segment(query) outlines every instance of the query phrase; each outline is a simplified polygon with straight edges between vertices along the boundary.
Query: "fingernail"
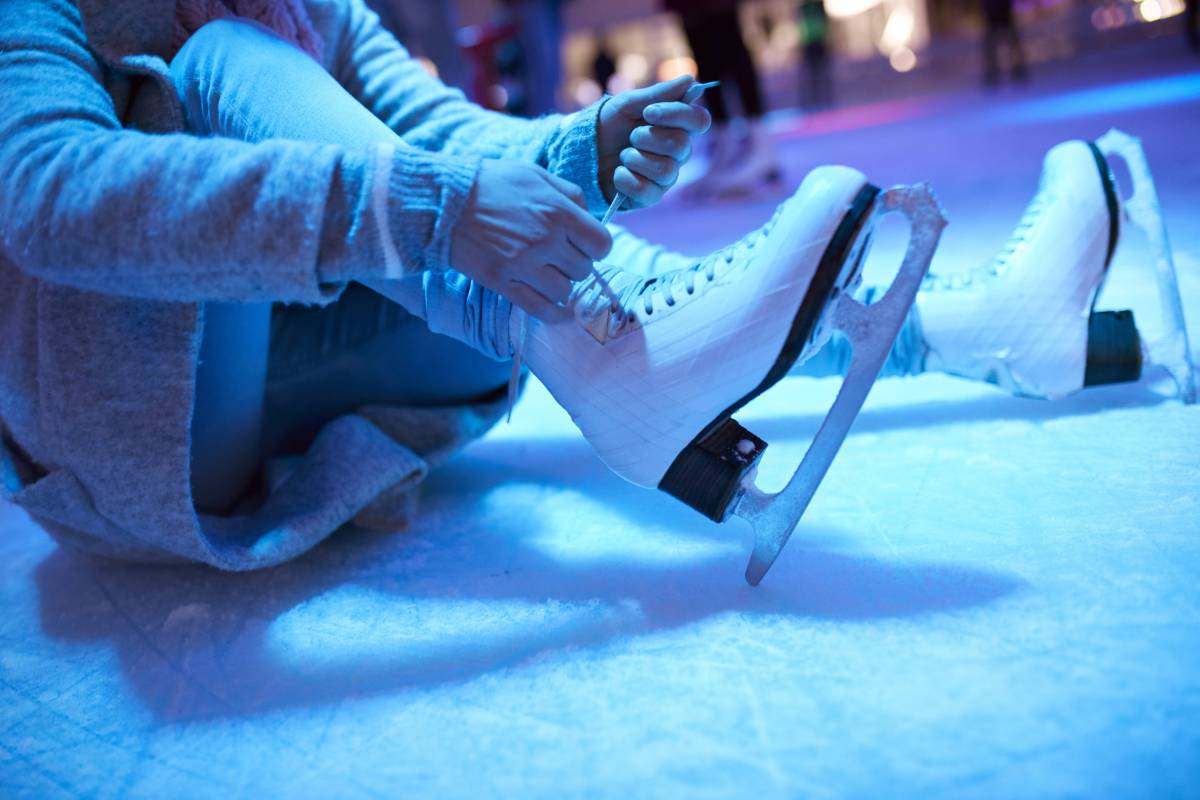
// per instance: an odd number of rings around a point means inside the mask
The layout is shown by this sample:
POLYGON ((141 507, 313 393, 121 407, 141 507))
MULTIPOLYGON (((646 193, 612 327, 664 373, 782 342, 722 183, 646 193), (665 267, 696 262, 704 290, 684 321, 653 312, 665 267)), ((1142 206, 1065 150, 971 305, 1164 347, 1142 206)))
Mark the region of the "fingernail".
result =
POLYGON ((652 123, 658 121, 662 115, 662 110, 660 106, 652 105, 645 108, 643 115, 645 120, 652 123))

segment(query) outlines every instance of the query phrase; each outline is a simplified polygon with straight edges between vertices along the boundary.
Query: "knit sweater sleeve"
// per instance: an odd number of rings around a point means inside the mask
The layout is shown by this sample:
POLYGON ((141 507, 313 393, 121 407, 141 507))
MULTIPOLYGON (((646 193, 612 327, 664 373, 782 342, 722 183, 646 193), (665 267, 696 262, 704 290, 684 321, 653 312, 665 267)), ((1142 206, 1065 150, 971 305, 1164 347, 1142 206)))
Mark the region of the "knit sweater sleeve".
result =
MULTIPOLYGON (((105 72, 89 49, 77 9, 69 0, 6 0, 0 4, 0 250, 21 269, 45 280, 108 294, 179 301, 228 300, 322 302, 335 296, 340 282, 445 266, 451 226, 473 183, 477 159, 395 147, 362 152, 334 146, 275 140, 257 143, 175 134, 151 135, 123 128, 102 82, 105 72)), ((151 79, 142 91, 156 90, 151 79)))
POLYGON ((483 109, 435 78, 382 26, 377 15, 367 7, 364 0, 339 0, 343 25, 338 41, 327 44, 335 47, 333 73, 342 85, 403 139, 415 147, 444 154, 475 155, 486 158, 532 161, 582 188, 590 211, 598 215, 608 206, 598 182, 597 130, 600 102, 570 115, 551 115, 533 120, 519 119, 483 109))

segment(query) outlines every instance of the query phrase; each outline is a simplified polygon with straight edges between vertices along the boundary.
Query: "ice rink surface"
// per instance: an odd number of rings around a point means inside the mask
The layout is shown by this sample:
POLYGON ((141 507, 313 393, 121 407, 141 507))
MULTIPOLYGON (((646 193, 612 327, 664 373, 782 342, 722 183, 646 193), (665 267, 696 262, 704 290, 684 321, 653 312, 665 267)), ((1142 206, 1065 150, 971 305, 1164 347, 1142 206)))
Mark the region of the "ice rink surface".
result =
MULTIPOLYGON (((607 472, 540 386, 531 386, 515 416, 430 479, 423 514, 412 529, 387 536, 348 530, 292 565, 255 575, 97 564, 60 551, 16 509, 0 505, 0 797, 875 798, 1200 797, 1200 409, 1172 401, 1164 372, 1152 371, 1141 384, 1092 390, 1057 403, 1012 398, 989 387, 938 376, 880 382, 789 548, 758 590, 743 583, 748 528, 710 524, 666 497, 629 486, 607 472)), ((1097 136, 1114 125, 1144 138, 1168 217, 1196 344, 1200 334, 1200 64, 1174 40, 1043 70, 1031 89, 941 96, 773 122, 795 184, 812 165, 841 162, 860 167, 878 184, 931 180, 951 220, 934 271, 973 266, 999 248, 1035 190, 1043 152, 1062 138, 1097 136)), ((771 442, 764 473, 778 484, 799 458, 838 383, 791 377, 741 415, 745 425, 771 442)), ((696 252, 731 240, 768 217, 775 200, 699 209, 670 205, 629 218, 638 232, 696 252)), ((1142 236, 1126 232, 1101 306, 1133 308, 1151 336, 1160 318, 1142 236)), ((886 243, 871 268, 887 269, 886 243)))

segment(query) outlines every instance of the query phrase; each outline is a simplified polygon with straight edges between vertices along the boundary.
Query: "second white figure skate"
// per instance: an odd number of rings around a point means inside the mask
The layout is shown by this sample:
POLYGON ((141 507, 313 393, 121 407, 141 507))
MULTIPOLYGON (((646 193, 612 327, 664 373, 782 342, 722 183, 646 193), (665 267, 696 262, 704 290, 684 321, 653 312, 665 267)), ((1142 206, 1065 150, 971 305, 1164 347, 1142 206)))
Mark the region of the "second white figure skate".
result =
POLYGON ((1056 145, 1045 157, 1039 189, 1010 240, 997 257, 980 269, 927 280, 917 302, 927 349, 924 367, 994 383, 1018 395, 1058 399, 1088 386, 1138 380, 1147 361, 1168 367, 1186 404, 1195 401, 1195 390, 1179 293, 1157 196, 1139 143, 1115 130, 1095 143, 1073 140, 1056 145), (1167 333, 1154 344, 1143 343, 1131 311, 1099 311, 1095 305, 1127 219, 1145 229, 1153 249, 1167 333), (1128 163, 1135 186, 1133 197, 1123 203, 1106 156, 1119 155, 1128 163))
POLYGON ((684 268, 647 279, 608 265, 578 287, 572 299, 578 320, 548 325, 514 313, 514 336, 530 369, 567 411, 607 465, 628 481, 667 492, 717 522, 738 514, 753 524, 757 539, 746 576, 756 586, 785 545, 835 456, 874 381, 910 309, 946 221, 926 186, 898 187, 882 193, 851 168, 829 167, 813 171, 767 225, 732 246, 684 268), (734 421, 732 415, 787 374, 792 365, 812 353, 836 328, 854 347, 853 361, 837 398, 795 475, 782 492, 768 496, 754 487, 755 468, 767 444, 734 421), (851 299, 877 217, 895 211, 909 216, 912 231, 908 251, 893 284, 883 299, 867 308, 851 299))

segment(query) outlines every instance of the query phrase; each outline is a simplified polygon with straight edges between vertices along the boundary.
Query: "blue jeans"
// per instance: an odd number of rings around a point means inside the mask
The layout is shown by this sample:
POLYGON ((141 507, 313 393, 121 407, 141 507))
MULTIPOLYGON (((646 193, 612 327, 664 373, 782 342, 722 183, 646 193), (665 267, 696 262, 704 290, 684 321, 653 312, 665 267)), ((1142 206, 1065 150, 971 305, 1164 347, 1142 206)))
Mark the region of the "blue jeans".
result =
MULTIPOLYGON (((507 329, 509 302, 453 271, 417 275, 389 283, 387 298, 361 285, 351 284, 337 302, 322 308, 275 304, 205 303, 192 430, 191 479, 195 507, 209 513, 226 513, 253 482, 266 456, 304 450, 323 424, 367 404, 442 406, 476 402, 502 391, 509 375, 507 329)), ((256 141, 278 138, 327 143, 366 150, 385 140, 402 147, 398 137, 310 58, 254 22, 211 23, 195 33, 170 66, 191 133, 256 141)))

